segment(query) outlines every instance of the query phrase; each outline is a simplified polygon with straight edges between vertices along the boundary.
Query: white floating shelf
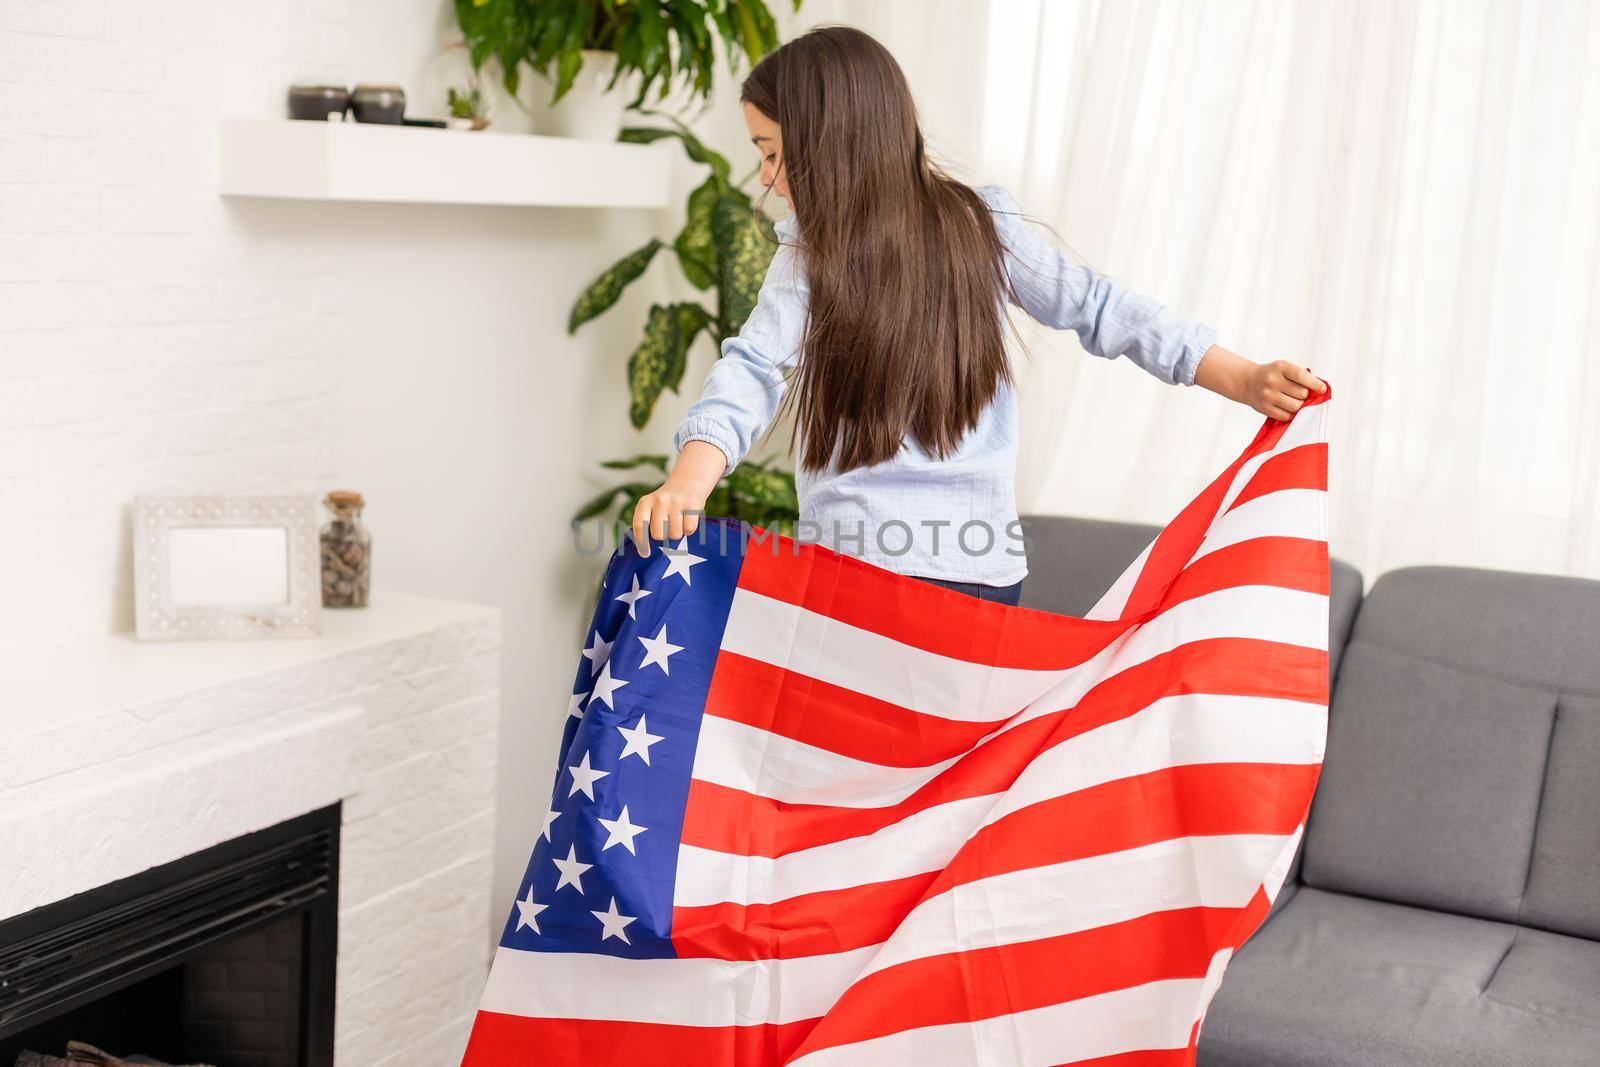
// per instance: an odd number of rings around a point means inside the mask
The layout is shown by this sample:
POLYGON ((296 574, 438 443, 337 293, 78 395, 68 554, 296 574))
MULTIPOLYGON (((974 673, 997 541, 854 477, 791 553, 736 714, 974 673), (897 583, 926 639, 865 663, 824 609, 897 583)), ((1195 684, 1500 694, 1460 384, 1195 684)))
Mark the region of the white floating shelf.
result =
POLYGON ((544 136, 339 122, 244 119, 226 119, 218 127, 219 189, 222 195, 323 200, 539 206, 660 208, 667 206, 670 147, 664 143, 645 145, 544 136))

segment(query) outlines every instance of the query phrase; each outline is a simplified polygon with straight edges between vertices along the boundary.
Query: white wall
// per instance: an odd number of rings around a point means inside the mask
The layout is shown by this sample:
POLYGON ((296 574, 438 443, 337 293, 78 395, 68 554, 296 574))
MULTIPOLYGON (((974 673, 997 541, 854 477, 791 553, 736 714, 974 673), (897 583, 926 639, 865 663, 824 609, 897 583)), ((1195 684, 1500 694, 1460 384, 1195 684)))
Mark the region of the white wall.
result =
MULTIPOLYGON (((565 697, 599 564, 571 552, 567 516, 604 481, 592 460, 663 443, 667 413, 643 440, 627 426, 622 372, 649 301, 669 296, 660 267, 615 311, 568 338, 566 312, 581 285, 652 232, 671 235, 674 212, 400 206, 224 200, 214 192, 214 126, 219 115, 279 115, 285 86, 298 79, 401 81, 414 95, 440 74, 429 65, 450 19, 447 0, 30 3, 0 0, 0 649, 14 652, 131 626, 128 502, 136 492, 363 490, 374 541, 374 587, 497 604, 505 614, 497 913, 507 909, 548 792, 565 697)), ((502 128, 528 128, 531 120, 504 104, 497 117, 502 128)))

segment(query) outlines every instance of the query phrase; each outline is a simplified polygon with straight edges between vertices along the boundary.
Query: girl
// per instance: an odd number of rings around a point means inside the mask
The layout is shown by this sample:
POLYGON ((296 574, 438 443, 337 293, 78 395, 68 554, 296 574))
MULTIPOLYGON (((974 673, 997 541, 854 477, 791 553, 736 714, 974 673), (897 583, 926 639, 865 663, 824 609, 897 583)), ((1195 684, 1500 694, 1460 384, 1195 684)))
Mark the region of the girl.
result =
POLYGON ((650 540, 693 534, 710 491, 741 461, 787 400, 794 404, 801 536, 894 571, 1014 605, 1026 570, 1013 487, 1018 417, 1002 332, 1005 300, 1047 325, 1076 332, 1086 350, 1105 359, 1123 355, 1167 383, 1202 386, 1274 418, 1289 419, 1322 380, 1288 360, 1259 365, 1214 343, 1216 332, 1067 259, 1019 220, 1016 202, 997 184, 974 190, 947 177, 927 159, 908 87, 895 60, 873 37, 847 26, 821 26, 780 47, 755 65, 740 92, 745 121, 761 157, 761 182, 792 209, 775 227, 780 239, 755 306, 738 335, 722 341, 721 356, 675 434, 676 460, 662 486, 638 502, 633 521, 633 542, 647 555, 650 540))

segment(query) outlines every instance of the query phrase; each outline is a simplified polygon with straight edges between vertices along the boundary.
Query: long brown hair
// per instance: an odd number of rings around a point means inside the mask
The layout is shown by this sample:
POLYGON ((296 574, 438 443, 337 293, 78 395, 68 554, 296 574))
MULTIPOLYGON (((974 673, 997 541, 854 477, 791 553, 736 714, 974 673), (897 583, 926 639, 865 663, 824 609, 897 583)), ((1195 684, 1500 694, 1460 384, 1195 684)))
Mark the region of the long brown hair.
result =
POLYGON ((764 57, 744 80, 740 96, 781 127, 781 152, 810 292, 807 330, 787 403, 793 401, 803 469, 819 470, 832 463, 841 471, 892 459, 908 435, 939 459, 951 454, 1011 374, 1004 346, 1002 292, 1011 295, 1000 238, 988 206, 976 191, 946 175, 927 158, 910 89, 894 57, 873 37, 849 26, 819 25, 764 57))

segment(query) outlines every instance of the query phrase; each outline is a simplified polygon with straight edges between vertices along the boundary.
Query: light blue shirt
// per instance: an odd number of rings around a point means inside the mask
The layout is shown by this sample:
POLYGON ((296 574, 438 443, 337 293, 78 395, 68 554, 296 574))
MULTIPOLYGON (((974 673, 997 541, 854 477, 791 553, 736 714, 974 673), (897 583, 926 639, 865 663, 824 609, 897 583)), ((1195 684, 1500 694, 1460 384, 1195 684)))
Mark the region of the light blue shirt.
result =
MULTIPOLYGON (((1007 586, 1028 573, 1014 497, 1018 425, 1016 398, 1004 383, 955 452, 942 460, 926 454, 913 439, 903 443, 899 454, 885 462, 840 473, 833 468, 796 474, 801 521, 795 535, 903 574, 1007 586)), ((1017 203, 1001 185, 987 185, 976 190, 991 207, 1006 251, 1006 266, 1023 310, 1044 325, 1074 331, 1087 352, 1111 360, 1122 354, 1164 382, 1192 386, 1198 363, 1217 335, 1210 325, 1177 317, 1165 305, 1133 292, 1085 265, 1075 264, 1017 216, 1017 203)), ((801 347, 809 297, 793 215, 775 223, 780 239, 755 306, 738 335, 727 338, 698 398, 675 431, 674 445, 679 451, 690 440, 705 440, 724 452, 731 472, 773 420, 801 347)))

